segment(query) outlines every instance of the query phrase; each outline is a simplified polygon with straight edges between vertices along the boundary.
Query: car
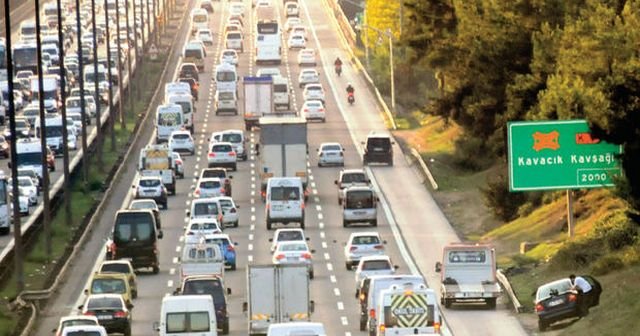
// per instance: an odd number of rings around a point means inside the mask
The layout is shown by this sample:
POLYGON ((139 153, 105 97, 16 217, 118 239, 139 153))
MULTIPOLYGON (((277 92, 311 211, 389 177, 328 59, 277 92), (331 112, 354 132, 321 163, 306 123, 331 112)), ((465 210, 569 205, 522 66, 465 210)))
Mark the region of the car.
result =
POLYGON ((163 184, 161 178, 156 176, 141 176, 135 185, 132 186, 134 194, 134 199, 153 199, 157 204, 161 205, 164 209, 168 209, 168 193, 166 188, 163 184))
POLYGON ((225 49, 221 52, 220 59, 220 63, 227 63, 238 66, 238 55, 236 50, 232 49, 225 49))
POLYGON ((89 287, 83 292, 87 295, 96 294, 107 294, 112 293, 121 295, 127 306, 132 306, 133 293, 128 275, 120 272, 111 272, 103 273, 97 272, 92 274, 89 283, 89 287))
POLYGON ((573 287, 570 278, 564 278, 547 283, 537 288, 534 301, 535 311, 538 317, 538 326, 540 331, 545 331, 552 323, 569 318, 577 317, 581 317, 581 311, 578 300, 588 298, 587 305, 587 309, 599 305, 599 301, 602 290, 602 286, 594 277, 587 275, 580 276, 587 281, 591 286, 592 290, 581 298, 577 291, 573 287))
POLYGON ((312 255, 316 251, 310 249, 305 241, 284 241, 277 244, 272 257, 272 263, 276 265, 281 264, 299 264, 306 265, 308 270, 309 278, 314 279, 314 271, 312 259, 312 255))
POLYGON ((78 307, 83 315, 92 315, 96 316, 101 326, 102 326, 110 333, 116 332, 124 334, 126 336, 131 336, 131 313, 120 294, 93 294, 88 296, 84 304, 78 307))
POLYGON ((300 88, 304 88, 307 84, 315 83, 319 83, 319 74, 316 69, 304 69, 302 70, 301 70, 298 78, 299 86, 300 88))
POLYGON ((132 200, 129 206, 129 210, 151 210, 154 215, 156 223, 156 229, 161 230, 161 218, 159 209, 157 203, 152 199, 138 199, 136 200, 132 200))
POLYGON ((300 10, 297 2, 286 2, 285 5, 286 17, 298 17, 299 15, 300 10))
POLYGON ((193 200, 189 210, 187 210, 187 216, 192 219, 199 218, 211 218, 215 219, 221 230, 224 228, 219 225, 223 220, 222 208, 220 204, 216 198, 199 198, 193 200))
POLYGON ((317 151, 318 155, 318 167, 321 167, 329 165, 333 165, 344 166, 344 149, 340 143, 334 142, 328 142, 321 144, 317 151))
POLYGON ((267 68, 261 68, 256 71, 256 77, 267 77, 282 76, 279 68, 265 67, 267 68))
POLYGON ((303 91, 303 97, 305 101, 310 100, 320 100, 323 104, 325 101, 325 95, 324 90, 321 84, 317 83, 313 83, 311 84, 306 84, 303 91))
POLYGON ((224 195, 224 189, 222 181, 218 178, 204 178, 199 180, 195 188, 193 195, 196 198, 206 198, 220 196, 224 195))
MULTIPOLYGON (((19 188, 18 194, 19 200, 19 211, 21 216, 28 216, 30 213, 30 209, 29 205, 30 203, 29 196, 25 190, 19 188)), ((13 196, 13 193, 9 194, 13 196)), ((10 204, 13 206, 13 203, 10 204)))
POLYGON ((228 142, 232 144, 237 155, 240 160, 246 161, 248 158, 248 154, 246 148, 245 140, 244 131, 240 130, 229 129, 219 132, 213 132, 209 140, 211 145, 216 142, 228 142))
POLYGON ((188 77, 178 78, 178 82, 183 82, 189 84, 191 93, 192 96, 195 101, 198 101, 199 91, 199 84, 197 80, 193 78, 188 77))
POLYGON ((237 31, 230 31, 225 34, 225 43, 224 45, 226 49, 230 49, 239 50, 242 54, 244 50, 243 37, 242 33, 237 31))
POLYGON ((210 29, 199 29, 196 33, 196 37, 201 41, 207 46, 213 46, 214 42, 213 35, 210 29))
POLYGON ((299 51, 298 56, 298 64, 299 66, 308 65, 316 66, 317 65, 316 56, 315 50, 311 48, 306 48, 299 51))
POLYGON ((223 212, 223 216, 222 225, 224 227, 228 225, 234 227, 238 227, 239 223, 239 215, 238 210, 239 206, 235 204, 232 198, 228 196, 219 196, 215 198, 217 199, 221 207, 223 212))
POLYGON ((103 261, 98 269, 98 272, 103 274, 108 273, 113 273, 124 274, 128 280, 129 286, 131 289, 131 294, 133 299, 137 298, 138 294, 137 283, 137 277, 135 273, 134 269, 129 260, 123 259, 117 260, 107 260, 103 261))
POLYGON ((284 30, 287 32, 289 32, 294 28, 292 27, 300 25, 302 24, 302 20, 298 17, 288 17, 286 21, 284 26, 284 30))
POLYGON ((242 27, 240 24, 236 23, 227 22, 227 23, 224 28, 224 32, 225 34, 228 32, 238 32, 242 33, 242 27))
POLYGON ((362 159, 365 166, 371 163, 385 163, 393 167, 393 146, 395 143, 387 133, 379 133, 372 131, 368 135, 365 141, 360 143, 365 146, 362 159))
POLYGON ((108 334, 105 328, 101 326, 97 325, 95 326, 74 326, 66 327, 64 331, 59 335, 64 336, 76 336, 80 335, 103 336, 107 336, 108 334))
POLYGON ((218 142, 211 145, 207 156, 208 164, 208 168, 217 167, 228 167, 235 171, 237 170, 237 156, 233 145, 229 142, 218 142))
POLYGON ((324 105, 322 101, 318 100, 306 100, 303 104, 300 110, 300 115, 304 117, 308 121, 316 120, 322 122, 326 122, 326 115, 324 105))
MULTIPOLYGON (((222 277, 214 275, 192 275, 184 278, 182 282, 182 286, 179 293, 183 295, 210 295, 213 299, 215 310, 217 328, 224 335, 229 333, 229 323, 228 302, 227 295, 231 295, 231 288, 226 288, 222 277)), ((214 331, 213 335, 218 335, 214 331)))
MULTIPOLYGON (((81 130, 82 128, 82 114, 79 112, 73 112, 67 111, 67 118, 71 118, 73 122, 72 124, 77 130, 81 130)), ((90 119, 86 114, 85 116, 85 123, 89 125, 90 125, 90 119)), ((77 99, 78 104, 80 100, 81 99, 77 99)))
POLYGON ((256 1, 255 2, 254 7, 268 7, 272 6, 271 1, 272 0, 258 0, 256 1))
POLYGON ((306 42, 307 40, 307 28, 302 25, 295 25, 297 26, 293 26, 290 32, 291 35, 302 35, 303 38, 306 42))
POLYGON ((221 233, 217 233, 215 234, 208 234, 204 236, 206 244, 214 243, 218 244, 224 256, 224 260, 225 266, 229 266, 231 270, 236 270, 237 266, 236 259, 236 252, 235 247, 238 243, 234 243, 229 236, 229 235, 221 233))
POLYGON ((348 187, 358 185, 369 185, 370 182, 364 170, 362 169, 347 169, 345 170, 341 170, 338 177, 339 178, 333 182, 338 186, 338 204, 341 205, 344 199, 344 192, 348 187))
POLYGON ((230 15, 237 15, 244 16, 244 14, 245 8, 243 3, 230 3, 229 6, 229 11, 230 15))
POLYGON ((169 137, 168 146, 172 152, 184 153, 188 153, 191 155, 195 155, 195 145, 193 137, 191 135, 190 131, 173 131, 169 137))
POLYGON ((204 9, 209 13, 213 13, 214 11, 214 9, 213 4, 211 0, 201 0, 200 2, 200 6, 198 6, 202 9, 204 9))
POLYGON ((233 15, 229 17, 227 23, 229 25, 237 25, 241 27, 241 28, 244 27, 244 22, 243 24, 242 16, 234 15, 233 15))
POLYGON ((174 162, 174 171, 177 177, 182 179, 185 177, 184 164, 180 154, 176 152, 172 152, 172 158, 174 162))
POLYGON ((304 242, 309 241, 309 237, 305 237, 304 230, 300 228, 283 228, 281 229, 277 229, 274 233, 273 238, 269 238, 269 242, 271 242, 271 246, 270 250, 272 254, 279 243, 287 241, 297 241, 304 242))
MULTIPOLYGON (((31 177, 25 176, 18 176, 18 185, 20 190, 20 194, 28 197, 30 206, 34 206, 38 204, 38 200, 39 192, 37 184, 33 181, 31 177)), ((12 182, 9 178, 8 184, 9 190, 11 190, 12 182)))
POLYGON ((197 81, 199 82, 199 71, 196 64, 194 63, 182 63, 180 67, 179 74, 178 78, 179 77, 184 78, 190 77, 188 78, 193 78, 197 81))
POLYGON ((385 247, 386 241, 383 241, 378 232, 369 231, 367 232, 355 232, 350 235, 344 249, 345 265, 347 270, 350 270, 359 263, 360 259, 366 256, 385 255, 385 247))
POLYGON ((185 232, 185 237, 201 237, 206 235, 218 233, 222 233, 221 227, 218 222, 215 218, 194 218, 196 219, 191 219, 189 223, 185 232))
POLYGON ((297 33, 293 33, 289 36, 287 44, 289 49, 301 48, 305 48, 306 46, 306 39, 304 35, 297 33))
POLYGON ((359 262, 355 272, 355 278, 356 290, 358 289, 359 285, 364 278, 376 275, 393 275, 398 268, 398 266, 393 264, 389 256, 385 255, 377 255, 375 256, 370 256, 362 257, 359 262))
POLYGON ((7 140, 4 136, 5 135, 0 135, 0 154, 2 157, 3 158, 9 158, 10 156, 10 146, 7 140))
POLYGON ((67 316, 61 317, 59 323, 57 327, 54 331, 56 336, 61 336, 63 331, 67 328, 76 327, 99 326, 98 320, 96 316, 88 315, 89 316, 83 315, 73 315, 71 316, 67 316))
POLYGON ((42 190, 42 182, 35 169, 31 168, 18 168, 18 176, 20 177, 25 176, 31 178, 34 184, 38 187, 38 191, 42 190))
POLYGON ((224 184, 225 196, 232 196, 232 189, 231 180, 233 176, 228 174, 227 169, 219 167, 215 167, 213 168, 205 168, 201 170, 200 179, 210 177, 217 177, 222 180, 224 184))

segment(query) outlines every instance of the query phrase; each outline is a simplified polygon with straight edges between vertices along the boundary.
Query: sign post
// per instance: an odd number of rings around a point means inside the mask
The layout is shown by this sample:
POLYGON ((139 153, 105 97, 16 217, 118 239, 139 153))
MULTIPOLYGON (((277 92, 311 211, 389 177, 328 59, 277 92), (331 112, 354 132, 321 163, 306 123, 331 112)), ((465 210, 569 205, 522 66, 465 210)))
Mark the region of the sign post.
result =
POLYGON ((589 188, 612 187, 616 176, 620 176, 622 172, 618 158, 622 151, 622 146, 610 144, 593 137, 585 120, 565 120, 556 121, 510 122, 508 126, 509 187, 511 192, 543 190, 554 190, 563 189, 567 190, 568 230, 570 238, 573 233, 572 189, 584 189, 589 188))

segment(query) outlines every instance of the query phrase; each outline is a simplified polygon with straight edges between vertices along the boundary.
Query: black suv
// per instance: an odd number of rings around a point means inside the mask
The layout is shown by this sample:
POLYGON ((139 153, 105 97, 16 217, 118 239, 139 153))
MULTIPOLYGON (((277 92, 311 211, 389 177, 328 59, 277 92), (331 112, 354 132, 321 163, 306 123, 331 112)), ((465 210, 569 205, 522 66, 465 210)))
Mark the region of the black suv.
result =
POLYGON ((132 266, 136 269, 146 267, 151 267, 154 274, 159 273, 159 257, 157 247, 157 240, 162 239, 163 233, 157 229, 155 218, 152 210, 142 209, 140 210, 121 210, 116 213, 114 226, 111 243, 107 245, 107 260, 123 259, 131 259, 132 266))
POLYGON ((211 295, 213 299, 216 312, 216 320, 218 328, 224 336, 229 333, 229 317, 227 307, 227 295, 231 295, 231 291, 230 287, 225 290, 224 283, 221 277, 208 275, 196 275, 186 277, 183 281, 182 288, 178 290, 181 295, 211 295))
POLYGON ((386 163, 392 166, 393 164, 393 150, 392 146, 394 143, 388 134, 377 134, 372 132, 367 137, 366 141, 362 142, 365 147, 363 157, 363 164, 366 165, 370 163, 386 163))

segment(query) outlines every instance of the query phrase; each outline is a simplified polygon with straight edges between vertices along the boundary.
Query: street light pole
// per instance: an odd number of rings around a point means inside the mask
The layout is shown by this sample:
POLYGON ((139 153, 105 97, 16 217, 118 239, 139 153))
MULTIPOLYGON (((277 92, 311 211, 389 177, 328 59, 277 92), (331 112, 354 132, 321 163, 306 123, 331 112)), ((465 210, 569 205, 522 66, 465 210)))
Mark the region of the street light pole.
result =
POLYGON ((109 117, 109 121, 111 144, 111 152, 115 151, 116 144, 115 129, 115 119, 116 115, 114 110, 113 99, 113 86, 114 84, 112 74, 112 59, 110 35, 110 19, 109 14, 107 8, 107 0, 104 0, 104 9, 106 28, 106 39, 107 59, 108 67, 107 71, 108 77, 108 99, 109 117))
MULTIPOLYGON (((82 146, 83 154, 82 158, 83 180, 84 184, 86 185, 88 181, 89 159, 87 148, 86 115, 85 97, 84 68, 83 53, 81 40, 82 34, 82 23, 80 17, 80 0, 75 0, 76 8, 77 46, 78 50, 77 50, 79 65, 79 78, 80 96, 81 126, 82 146)), ((89 50, 90 54, 93 50, 89 50)))
MULTIPOLYGON (((102 128, 100 115, 101 115, 100 111, 101 107, 100 100, 101 97, 100 92, 98 69, 98 45, 96 29, 96 9, 95 0, 91 0, 92 22, 92 27, 93 35, 92 39, 94 51, 93 50, 94 58, 93 62, 94 74, 94 84, 95 94, 94 98, 96 106, 96 129, 97 133, 96 140, 97 167, 99 171, 103 172, 102 143, 102 128)), ((84 153, 86 156, 88 153, 84 153)))
POLYGON ((396 111, 395 88, 394 62, 393 55, 393 36, 390 28, 388 28, 387 31, 387 36, 389 41, 390 67, 390 76, 391 92, 391 96, 392 112, 395 113, 396 111))
POLYGON ((63 155, 64 197, 65 219, 65 223, 68 227, 72 224, 71 195, 71 186, 69 164, 70 164, 68 144, 68 135, 66 114, 67 80, 66 76, 67 72, 64 62, 65 52, 65 47, 63 30, 61 0, 56 0, 57 6, 58 40, 59 38, 59 61, 61 89, 60 95, 61 99, 61 107, 62 123, 63 127, 62 131, 63 141, 63 155))

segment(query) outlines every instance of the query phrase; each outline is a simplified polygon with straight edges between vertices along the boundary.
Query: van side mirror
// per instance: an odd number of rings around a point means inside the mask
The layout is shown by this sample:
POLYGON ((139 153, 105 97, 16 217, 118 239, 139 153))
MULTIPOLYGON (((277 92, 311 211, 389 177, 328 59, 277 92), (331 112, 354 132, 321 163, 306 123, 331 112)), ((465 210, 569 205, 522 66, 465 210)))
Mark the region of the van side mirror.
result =
POLYGON ((8 168, 12 168, 12 165, 11 161, 8 161, 7 164, 8 168))
POLYGON ((79 310, 83 310, 84 305, 83 307, 83 305, 80 305, 76 308, 79 310))
POLYGON ((231 295, 232 293, 232 292, 231 288, 228 288, 226 289, 227 295, 231 295))
POLYGON ((181 289, 182 288, 178 287, 174 290, 173 295, 179 295, 181 293, 181 289))
POLYGON ((314 312, 315 308, 315 302, 312 300, 311 299, 309 306, 309 310, 312 314, 314 312))
POLYGON ((336 180, 334 180, 334 184, 337 185, 338 185, 338 181, 336 180))
POLYGON ((366 143, 363 141, 361 141, 361 144, 364 145, 366 143))
POLYGON ((160 230, 157 237, 159 239, 163 239, 163 232, 164 231, 160 230))
POLYGON ((441 271, 442 266, 441 262, 436 262, 435 267, 435 271, 436 273, 440 273, 441 271))
POLYGON ((154 322, 152 326, 153 331, 159 332, 160 330, 160 323, 158 322, 154 322))
POLYGON ((247 302, 243 302, 242 306, 242 310, 243 312, 247 312, 248 308, 248 306, 247 302))
POLYGON ((310 237, 305 237, 306 242, 307 241, 310 241, 310 237))
POLYGON ((186 214, 189 218, 190 214, 190 210, 187 210, 186 213, 186 214))
POLYGON ((89 291, 90 290, 86 289, 82 292, 86 295, 90 294, 89 293, 89 291))
POLYGON ((383 240, 383 244, 387 244, 387 241, 385 240, 383 240))
POLYGON ((269 242, 273 242, 273 238, 269 238, 268 240, 269 242))
POLYGON ((311 249, 310 251, 313 255, 314 253, 315 255, 316 251, 315 249, 311 249))
POLYGON ((125 305, 128 307, 126 308, 130 310, 134 308, 134 305, 132 303, 128 303, 125 305))
POLYGON ((394 270, 398 270, 400 267, 399 265, 395 265, 393 266, 394 270))

